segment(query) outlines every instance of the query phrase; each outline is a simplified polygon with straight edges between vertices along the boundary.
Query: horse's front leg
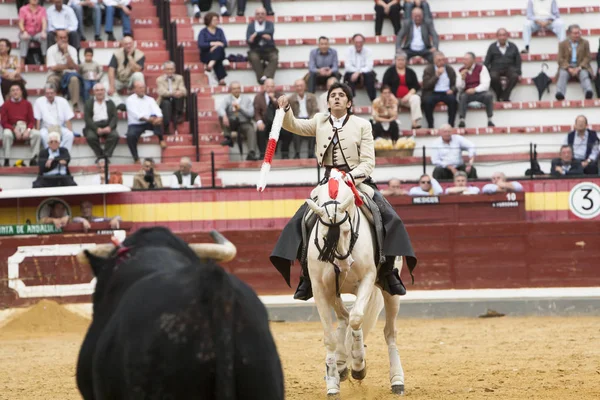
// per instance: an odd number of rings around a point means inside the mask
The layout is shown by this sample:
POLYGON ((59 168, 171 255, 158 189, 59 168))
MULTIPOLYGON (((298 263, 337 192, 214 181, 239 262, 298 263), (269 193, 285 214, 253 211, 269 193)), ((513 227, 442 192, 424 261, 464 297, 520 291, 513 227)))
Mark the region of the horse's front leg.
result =
POLYGON ((328 396, 337 396, 340 391, 340 378, 338 373, 336 355, 336 338, 333 331, 333 320, 331 310, 332 306, 329 297, 326 292, 320 287, 321 283, 318 283, 317 280, 313 280, 313 293, 315 301, 324 330, 324 343, 327 351, 326 360, 326 383, 328 396))
POLYGON ((368 272, 363 278, 359 286, 356 297, 357 297, 353 307, 350 313, 349 323, 352 330, 352 344, 351 348, 352 356, 352 375, 354 379, 361 380, 366 376, 366 369, 365 352, 362 327, 365 309, 373 291, 376 273, 372 272, 368 272))
POLYGON ((386 292, 384 292, 385 313, 386 319, 384 330, 384 335, 388 349, 390 368, 390 373, 389 373, 392 392, 399 395, 404 395, 404 374, 397 346, 396 341, 397 332, 396 331, 396 320, 400 305, 400 296, 393 296, 386 292))
POLYGON ((349 313, 342 301, 341 297, 337 297, 334 304, 334 310, 336 314, 338 322, 337 331, 337 344, 336 355, 337 365, 340 377, 340 381, 346 380, 348 376, 347 361, 346 337, 348 328, 349 317, 349 313))

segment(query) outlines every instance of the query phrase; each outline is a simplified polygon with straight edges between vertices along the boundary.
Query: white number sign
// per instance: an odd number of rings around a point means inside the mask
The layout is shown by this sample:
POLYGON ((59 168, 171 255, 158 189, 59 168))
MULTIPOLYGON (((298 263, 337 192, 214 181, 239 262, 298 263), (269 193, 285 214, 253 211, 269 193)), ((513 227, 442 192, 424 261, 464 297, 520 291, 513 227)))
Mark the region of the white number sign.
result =
POLYGON ((569 196, 569 206, 571 211, 578 217, 584 219, 592 219, 600 215, 600 187, 594 183, 590 182, 582 182, 573 187, 569 196))

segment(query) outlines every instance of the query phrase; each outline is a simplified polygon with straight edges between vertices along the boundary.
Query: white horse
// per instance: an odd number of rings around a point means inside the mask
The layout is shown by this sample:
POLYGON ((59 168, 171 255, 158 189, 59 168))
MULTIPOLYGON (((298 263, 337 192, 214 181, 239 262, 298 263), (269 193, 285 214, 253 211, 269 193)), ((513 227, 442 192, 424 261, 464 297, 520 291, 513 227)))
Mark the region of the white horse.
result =
POLYGON ((307 258, 314 298, 324 328, 324 342, 326 349, 326 383, 328 396, 339 397, 340 389, 340 381, 346 380, 349 366, 354 379, 363 380, 367 374, 364 342, 370 330, 373 329, 385 303, 386 318, 384 335, 388 348, 390 367, 389 376, 393 394, 404 395, 404 375, 396 342, 396 319, 399 309, 399 297, 383 292, 375 285, 377 273, 374 257, 375 245, 376 240, 372 234, 370 224, 362 211, 355 203, 355 192, 343 179, 342 172, 332 169, 328 183, 316 188, 313 194, 318 196, 318 204, 309 199, 307 203, 311 210, 318 216, 318 220, 310 235, 307 258), (336 291, 339 286, 339 293, 355 294, 356 300, 349 313, 336 291), (333 328, 332 307, 335 312, 338 322, 336 335, 333 328), (339 277, 335 272, 339 267, 339 277))

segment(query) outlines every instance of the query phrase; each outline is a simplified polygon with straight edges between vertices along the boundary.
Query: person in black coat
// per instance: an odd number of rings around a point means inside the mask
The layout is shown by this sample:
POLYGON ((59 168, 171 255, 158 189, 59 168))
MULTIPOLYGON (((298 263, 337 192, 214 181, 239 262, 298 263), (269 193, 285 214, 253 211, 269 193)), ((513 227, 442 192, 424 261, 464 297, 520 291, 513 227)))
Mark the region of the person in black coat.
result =
POLYGON ((32 188, 68 186, 77 186, 70 174, 68 166, 70 159, 69 151, 65 148, 60 146, 60 135, 56 132, 51 132, 48 137, 48 148, 41 150, 39 156, 39 173, 38 177, 33 183, 32 188))
POLYGON ((508 41, 508 32, 503 27, 497 31, 497 41, 491 44, 488 49, 484 63, 490 74, 491 82, 491 87, 496 94, 498 101, 510 101, 511 92, 519 81, 520 76, 522 75, 521 66, 521 57, 518 47, 512 42, 508 41), (502 81, 502 77, 507 79, 505 88, 503 88, 502 81))
POLYGON ((560 177, 568 175, 583 175, 584 171, 580 161, 573 159, 573 153, 571 147, 567 145, 563 145, 560 149, 560 157, 552 160, 551 167, 551 175, 556 177, 560 177))
POLYGON ((400 106, 410 108, 412 124, 412 129, 417 129, 421 127, 422 112, 421 105, 421 98, 417 93, 422 89, 417 76, 412 68, 407 67, 407 55, 402 51, 396 54, 395 61, 395 65, 388 68, 384 74, 383 79, 382 86, 389 86, 393 94, 398 100, 400 106))

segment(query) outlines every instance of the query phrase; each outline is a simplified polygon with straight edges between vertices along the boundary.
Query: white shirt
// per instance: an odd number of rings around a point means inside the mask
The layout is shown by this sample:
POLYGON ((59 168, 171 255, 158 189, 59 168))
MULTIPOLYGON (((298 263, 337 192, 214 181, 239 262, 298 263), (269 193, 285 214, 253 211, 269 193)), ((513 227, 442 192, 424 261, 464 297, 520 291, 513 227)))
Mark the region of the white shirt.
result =
MULTIPOLYGON (((482 193, 487 194, 493 194, 497 192, 499 187, 495 184, 491 183, 485 185, 482 190, 482 193)), ((509 183, 512 185, 514 193, 515 192, 520 192, 524 191, 522 185, 518 182, 514 181, 509 183)))
POLYGON ((131 0, 103 0, 103 3, 105 7, 113 6, 114 7, 120 5, 124 6, 128 6, 131 2, 131 0))
POLYGON ((163 115, 155 99, 146 95, 141 99, 137 94, 131 94, 126 101, 126 105, 128 121, 128 125, 138 125, 147 123, 147 121, 141 121, 140 118, 148 118, 153 115, 163 118, 163 115))
MULTIPOLYGON (((47 49, 46 64, 48 68, 53 67, 59 65, 67 65, 67 58, 65 54, 60 51, 58 44, 54 44, 47 49)), ((77 64, 77 50, 73 47, 69 45, 68 48, 68 53, 71 59, 77 64)), ((77 72, 71 68, 67 70, 63 70, 63 72, 77 72)), ((48 75, 54 74, 52 71, 48 71, 48 75)))
MULTIPOLYGON (((411 196, 428 196, 432 195, 432 194, 428 192, 423 190, 420 186, 415 186, 417 187, 412 187, 409 192, 410 197, 411 196)), ((433 195, 439 195, 443 194, 443 189, 437 180, 433 178, 429 178, 431 179, 431 185, 433 192, 433 195)))
MULTIPOLYGON (((44 175, 66 175, 66 168, 59 164, 56 167, 51 170, 47 172, 44 172, 44 175)), ((55 151, 51 150, 53 149, 48 148, 49 156, 48 160, 52 160, 60 156, 59 148, 55 151)))
POLYGON ((52 32, 58 30, 66 30, 70 32, 78 31, 78 21, 75 13, 73 9, 67 5, 63 5, 61 11, 57 11, 54 5, 52 5, 46 10, 47 14, 47 31, 52 32))
POLYGON ((452 135, 449 143, 445 143, 441 137, 435 140, 432 145, 433 151, 431 158, 432 165, 443 167, 446 167, 450 165, 457 166, 463 165, 462 152, 464 150, 468 151, 470 159, 476 155, 476 150, 474 144, 460 135, 452 135))
POLYGON ((308 114, 307 107, 306 103, 307 99, 306 93, 301 99, 300 96, 296 96, 298 97, 299 105, 299 111, 297 117, 296 115, 297 118, 308 119, 309 115, 308 114))
POLYGON ((105 100, 99 103, 96 99, 94 99, 93 106, 93 121, 95 122, 99 121, 108 120, 107 107, 106 101, 105 100))
MULTIPOLYGON (((462 193, 463 194, 471 195, 475 195, 480 193, 480 189, 477 187, 472 186, 468 186, 462 193)), ((452 188, 447 188, 445 193, 448 194, 449 194, 449 190, 452 188)))
POLYGON ((360 53, 357 52, 354 46, 350 46, 346 51, 345 70, 347 72, 353 73, 356 72, 367 73, 373 71, 373 58, 371 52, 367 47, 363 47, 360 53))
POLYGON ((345 114, 345 115, 338 119, 335 116, 331 115, 331 119, 333 123, 333 127, 339 129, 341 129, 343 125, 343 123, 347 116, 347 114, 345 114))
POLYGON ((444 68, 444 72, 439 77, 436 83, 434 90, 436 92, 446 92, 451 89, 450 88, 450 80, 446 70, 446 68, 444 68))
POLYGON ((411 42, 410 49, 413 51, 421 51, 425 50, 425 44, 422 37, 422 31, 421 29, 422 25, 417 26, 417 25, 413 23, 413 37, 411 42))
MULTIPOLYGON (((477 93, 488 91, 490 88, 491 78, 489 72, 486 67, 482 64, 482 69, 480 73, 480 84, 474 88, 477 93)), ((458 72, 456 80, 456 86, 459 90, 463 90, 466 85, 466 81, 463 80, 461 74, 458 72)), ((477 64, 474 63, 472 67, 467 72, 472 73, 474 69, 477 64)))
POLYGON ((501 46, 499 42, 496 43, 496 44, 500 52, 501 52, 504 56, 506 52, 508 47, 508 42, 504 45, 506 46, 501 46))
MULTIPOLYGON (((192 185, 191 178, 191 174, 187 175, 182 175, 182 184, 184 188, 200 187, 201 185, 200 175, 198 175, 192 185)), ((178 189, 181 188, 177 178, 174 174, 171 178, 171 183, 170 187, 174 189, 178 189)))
POLYGON ((549 19, 555 19, 552 13, 552 9, 553 1, 551 0, 532 0, 533 10, 534 16, 538 19, 548 20, 549 19))
POLYGON ((34 117, 37 120, 41 120, 41 128, 47 128, 54 125, 64 126, 66 122, 74 118, 74 114, 68 102, 65 98, 59 96, 55 96, 53 103, 50 103, 44 95, 36 100, 33 107, 34 117))
MULTIPOLYGON (((573 147, 573 158, 581 161, 586 160, 587 144, 589 134, 587 128, 584 135, 585 136, 581 137, 576 131, 574 138, 573 147)), ((599 146, 597 142, 593 147, 591 152, 588 158, 593 161, 595 161, 598 159, 599 151, 599 146)), ((566 135, 562 145, 568 145, 568 135, 566 135)))
POLYGON ((258 21, 254 21, 254 26, 256 34, 257 33, 262 32, 265 30, 266 26, 266 21, 264 21, 261 25, 258 21))

